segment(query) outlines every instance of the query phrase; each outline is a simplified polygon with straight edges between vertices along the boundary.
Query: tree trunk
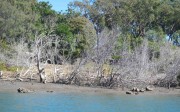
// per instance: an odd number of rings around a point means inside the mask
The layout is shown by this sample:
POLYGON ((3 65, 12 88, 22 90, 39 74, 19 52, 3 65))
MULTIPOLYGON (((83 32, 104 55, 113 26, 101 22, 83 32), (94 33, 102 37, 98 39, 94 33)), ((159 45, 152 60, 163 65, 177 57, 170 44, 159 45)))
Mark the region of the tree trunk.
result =
POLYGON ((41 68, 40 65, 40 55, 41 51, 40 53, 40 48, 38 44, 40 43, 38 41, 37 46, 37 66, 38 72, 40 79, 40 83, 46 83, 46 80, 44 68, 41 68))
POLYGON ((38 74, 39 74, 40 79, 40 83, 46 83, 46 78, 44 68, 40 70, 38 74))

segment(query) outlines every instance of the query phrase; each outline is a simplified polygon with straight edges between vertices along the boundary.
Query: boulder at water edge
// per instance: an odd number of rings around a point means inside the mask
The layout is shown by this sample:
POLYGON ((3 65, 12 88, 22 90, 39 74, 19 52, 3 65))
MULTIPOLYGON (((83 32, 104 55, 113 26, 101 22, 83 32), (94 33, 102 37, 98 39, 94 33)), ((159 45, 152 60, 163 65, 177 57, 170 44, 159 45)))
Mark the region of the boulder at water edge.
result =
POLYGON ((17 89, 18 93, 29 93, 33 92, 33 91, 23 88, 19 88, 17 89))
POLYGON ((129 95, 134 93, 130 91, 127 91, 126 94, 130 94, 129 95))
POLYGON ((153 91, 153 88, 152 88, 148 86, 146 87, 146 91, 153 91))

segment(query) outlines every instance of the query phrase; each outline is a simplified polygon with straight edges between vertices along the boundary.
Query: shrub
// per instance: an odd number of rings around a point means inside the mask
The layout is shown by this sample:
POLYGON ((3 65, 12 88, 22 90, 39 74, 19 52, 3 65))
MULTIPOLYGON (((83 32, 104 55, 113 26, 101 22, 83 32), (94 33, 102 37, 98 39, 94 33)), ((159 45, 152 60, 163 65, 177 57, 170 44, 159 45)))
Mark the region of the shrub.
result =
POLYGON ((18 67, 20 70, 20 67, 9 65, 5 63, 0 61, 0 70, 5 71, 10 71, 15 72, 17 69, 18 67))
POLYGON ((1 62, 0 63, 0 70, 4 70, 2 71, 6 70, 6 66, 5 63, 1 62))

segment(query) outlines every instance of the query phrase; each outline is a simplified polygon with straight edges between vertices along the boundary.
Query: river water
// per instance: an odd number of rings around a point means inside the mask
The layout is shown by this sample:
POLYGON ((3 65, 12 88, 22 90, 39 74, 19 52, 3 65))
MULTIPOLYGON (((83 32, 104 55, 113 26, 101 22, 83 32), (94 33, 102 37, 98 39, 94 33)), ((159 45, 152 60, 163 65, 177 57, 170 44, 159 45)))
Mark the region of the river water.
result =
POLYGON ((125 95, 103 94, 93 94, 65 93, 38 93, 26 94, 10 93, 1 92, 0 95, 0 112, 180 112, 180 96, 178 95, 139 95, 135 96, 125 95))

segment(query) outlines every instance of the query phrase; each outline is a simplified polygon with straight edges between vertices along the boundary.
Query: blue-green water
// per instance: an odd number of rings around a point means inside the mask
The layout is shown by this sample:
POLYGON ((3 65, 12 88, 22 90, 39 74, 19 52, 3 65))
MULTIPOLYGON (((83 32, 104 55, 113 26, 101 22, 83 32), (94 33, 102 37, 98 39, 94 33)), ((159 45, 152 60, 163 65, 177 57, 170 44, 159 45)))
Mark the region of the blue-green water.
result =
POLYGON ((0 93, 0 112, 180 112, 180 96, 176 95, 164 95, 156 96, 150 95, 146 96, 140 95, 135 96, 121 95, 115 95, 109 94, 107 95, 91 94, 63 93, 37 93, 29 94, 7 93, 0 93))

